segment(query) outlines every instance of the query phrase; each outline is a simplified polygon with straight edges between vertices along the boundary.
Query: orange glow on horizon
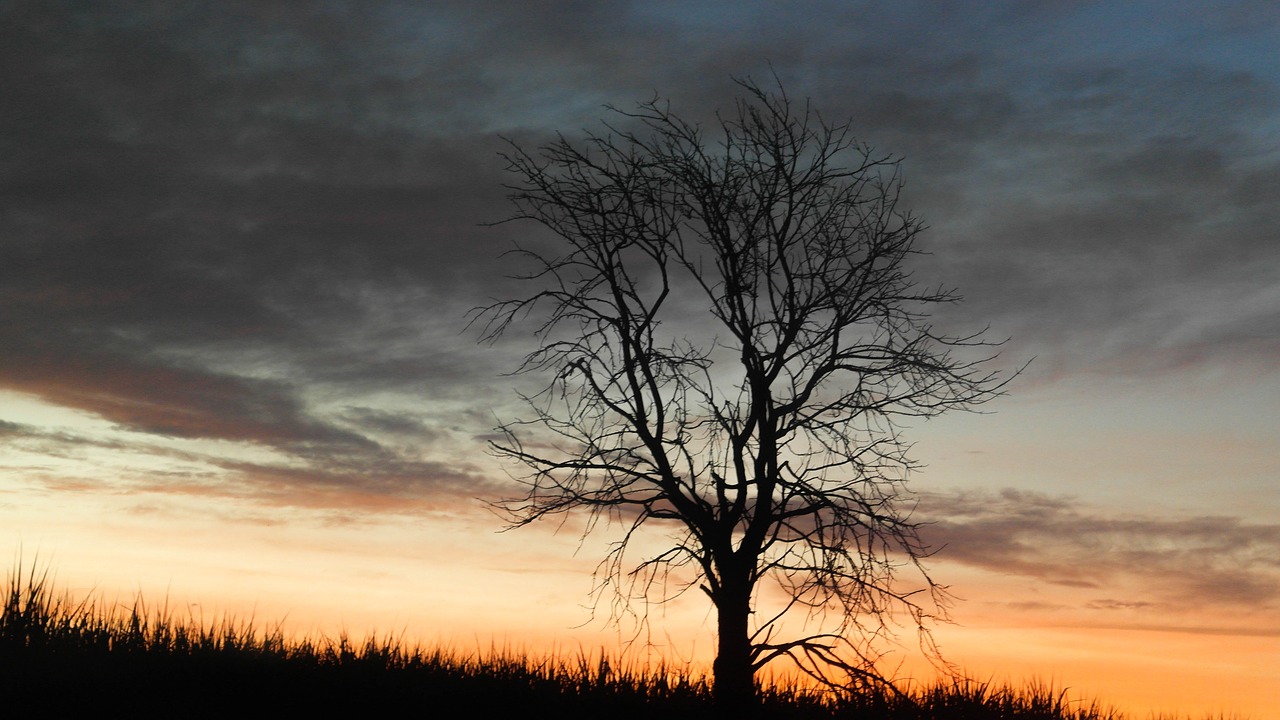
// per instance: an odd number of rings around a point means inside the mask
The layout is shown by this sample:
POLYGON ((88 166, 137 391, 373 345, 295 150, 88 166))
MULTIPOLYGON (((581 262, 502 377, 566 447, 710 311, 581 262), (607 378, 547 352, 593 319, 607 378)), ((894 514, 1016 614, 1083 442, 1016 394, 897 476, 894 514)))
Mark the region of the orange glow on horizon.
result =
MULTIPOLYGON (((336 546, 362 536, 368 530, 338 531, 328 551, 307 551, 305 534, 295 546, 261 547, 252 538, 225 536, 223 547, 193 555, 192 547, 211 544, 212 537, 199 530, 167 547, 148 542, 146 534, 118 534, 95 552, 82 536, 44 544, 24 543, 23 554, 49 567, 57 588, 75 595, 90 593, 127 605, 140 596, 148 608, 167 607, 175 618, 252 620, 260 629, 280 629, 288 636, 391 635, 410 645, 450 648, 464 654, 506 652, 537 657, 551 653, 571 659, 604 652, 617 657, 624 638, 585 610, 591 561, 564 562, 563 548, 537 549, 510 534, 500 535, 497 545, 448 558, 433 555, 423 547, 437 541, 445 548, 447 533, 418 532, 402 556, 384 557, 371 552, 378 541, 340 551, 336 546), (521 573, 496 566, 495 552, 538 569, 521 573)), ((980 615, 968 625, 963 603, 955 610, 961 624, 939 626, 934 632, 946 658, 971 678, 1021 686, 1045 681, 1074 699, 1119 708, 1135 719, 1162 712, 1199 717, 1220 712, 1267 718, 1280 710, 1271 688, 1278 661, 1275 636, 1225 636, 1202 633, 999 623, 980 615)), ((622 662, 666 662, 669 667, 705 673, 714 646, 709 612, 699 595, 653 619, 648 647, 642 637, 622 658, 622 662)), ((904 660, 897 677, 929 682, 937 675, 922 659, 896 655, 904 660)))
MULTIPOLYGON (((14 563, 47 565, 58 591, 129 605, 139 595, 150 609, 171 609, 174 618, 251 620, 263 630, 280 628, 287 636, 390 635, 411 645, 442 646, 465 654, 507 650, 528 655, 617 653, 636 628, 612 629, 586 608, 602 540, 580 540, 581 518, 571 517, 559 531, 550 523, 499 534, 502 523, 479 505, 434 507, 396 503, 387 495, 375 506, 361 488, 326 485, 324 502, 291 505, 291 498, 242 493, 234 483, 209 489, 184 474, 200 470, 180 453, 151 456, 86 446, 78 453, 59 455, 15 448, 0 459, 0 523, 14 563), (154 479, 172 476, 176 485, 165 488, 154 479)), ((1120 708, 1137 720, 1162 712, 1197 718, 1219 713, 1255 718, 1280 717, 1280 699, 1274 695, 1280 664, 1280 620, 1273 609, 1235 605, 1186 610, 1141 602, 1143 587, 1124 573, 1078 587, 949 561, 943 552, 930 564, 937 580, 949 585, 960 600, 951 610, 957 624, 939 626, 934 632, 945 658, 976 679, 1010 683, 1049 682, 1075 698, 1120 708)), ((648 634, 639 636, 622 662, 666 661, 671 667, 707 668, 713 649, 713 614, 696 589, 675 604, 654 607, 648 634)), ((10 394, 0 397, 26 419, 57 428, 73 427, 110 445, 122 431, 99 418, 10 394)), ((936 676, 930 665, 903 653, 899 676, 927 682, 936 676)), ((162 440, 167 446, 190 450, 196 441, 162 440)), ((979 456, 972 474, 989 461, 979 456)), ((266 452, 246 444, 243 453, 266 452)))

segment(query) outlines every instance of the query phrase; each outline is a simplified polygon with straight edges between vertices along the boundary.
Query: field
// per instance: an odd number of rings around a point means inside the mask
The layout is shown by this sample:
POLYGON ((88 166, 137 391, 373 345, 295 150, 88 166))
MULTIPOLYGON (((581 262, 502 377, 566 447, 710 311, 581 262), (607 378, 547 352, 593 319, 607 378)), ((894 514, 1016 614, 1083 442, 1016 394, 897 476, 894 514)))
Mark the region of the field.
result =
MULTIPOLYGON (((59 716, 118 708, 133 717, 220 717, 247 711, 325 717, 395 715, 456 717, 460 707, 476 718, 703 718, 714 716, 708 677, 681 670, 620 666, 603 657, 540 657, 510 652, 465 653, 445 648, 407 647, 394 637, 285 638, 280 631, 230 619, 209 622, 175 618, 165 607, 149 608, 140 597, 127 607, 57 594, 43 571, 14 569, 5 584, 0 622, 0 687, 6 712, 59 716)), ((1075 701, 1046 684, 1016 688, 975 681, 954 681, 899 694, 866 691, 833 695, 793 686, 767 686, 761 689, 760 718, 857 718, 861 720, 1130 720, 1094 701, 1075 701)))

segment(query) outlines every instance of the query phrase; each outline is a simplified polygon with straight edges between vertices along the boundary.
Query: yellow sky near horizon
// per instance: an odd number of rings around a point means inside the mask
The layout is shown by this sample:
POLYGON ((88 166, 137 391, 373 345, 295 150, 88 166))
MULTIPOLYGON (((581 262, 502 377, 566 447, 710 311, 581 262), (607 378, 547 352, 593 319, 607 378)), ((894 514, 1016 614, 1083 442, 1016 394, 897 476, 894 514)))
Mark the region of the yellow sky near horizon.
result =
MULTIPOLYGON (((11 445, 0 458, 0 521, 15 564, 49 567, 58 588, 78 596, 94 593, 112 602, 131 603, 134 597, 199 619, 230 616, 304 635, 389 633, 410 642, 483 652, 495 647, 574 654, 618 646, 635 628, 613 629, 588 610, 592 570, 603 552, 603 537, 580 540, 580 517, 499 533, 503 523, 475 497, 441 498, 442 504, 379 505, 367 495, 330 494, 323 502, 300 505, 281 495, 238 494, 234 476, 202 464, 200 443, 159 438, 139 451, 126 432, 93 416, 5 393, 6 418, 88 438, 77 453, 42 453, 38 443, 11 445), (166 475, 183 478, 170 488, 156 481, 166 475)), ((1191 714, 1236 713, 1257 719, 1280 714, 1280 703, 1272 689, 1280 679, 1280 625, 1274 608, 1249 603, 1252 585, 1232 565, 1214 566, 1215 543, 1243 545, 1237 552, 1263 551, 1241 525, 1176 515, 1195 495, 1143 496, 1141 481, 1110 497, 1119 509, 1140 499, 1170 520, 1123 513, 1113 516, 1041 493, 1052 485, 1056 434, 1078 439, 1083 432, 1068 412, 1053 413, 1044 396, 999 414, 930 424, 919 449, 929 466, 911 480, 916 491, 943 499, 959 522, 942 536, 953 543, 928 564, 936 580, 951 587, 953 624, 934 629, 946 658, 973 677, 1015 683, 1045 681, 1144 718, 1151 712, 1191 714), (998 495, 986 490, 991 472, 1026 479, 1026 490, 998 495), (1224 585, 1200 605, 1177 594, 1196 591, 1196 574, 1224 585), (1026 422, 1026 407, 1041 412, 1036 424, 1026 422)), ((632 656, 707 664, 713 648, 711 607, 698 591, 658 608, 632 656)), ((930 666, 903 651, 902 677, 932 678, 930 666)), ((223 445, 216 452, 252 456, 263 449, 223 445)), ((1086 467, 1079 480, 1083 489, 1098 494, 1086 467)), ((1108 470, 1133 475, 1141 461, 1108 470)), ((1254 502, 1259 518, 1269 517, 1265 502, 1254 502)), ((1107 442, 1094 438, 1092 448, 1106 453, 1107 442)), ((1100 400, 1089 411, 1107 412, 1100 400)))
MULTIPOLYGON (((275 523, 245 521, 245 508, 224 499, 184 508, 170 498, 44 494, 18 488, 9 476, 0 478, 0 521, 14 550, 11 563, 48 567, 58 590, 128 604, 140 596, 149 608, 168 607, 175 617, 252 619, 259 627, 279 627, 291 635, 390 634, 412 644, 441 645, 467 653, 506 648, 525 654, 558 653, 572 656, 617 648, 622 634, 585 609, 599 543, 590 540, 574 555, 580 540, 571 530, 556 534, 544 526, 497 534, 497 520, 486 513, 432 518, 386 515, 336 523, 315 510, 284 513, 275 523)), ((953 608, 954 624, 936 626, 935 636, 947 659, 975 679, 1014 683, 1050 682, 1076 699, 1094 699, 1145 719, 1151 712, 1187 714, 1195 719, 1219 712, 1263 719, 1280 711, 1273 689, 1280 655, 1274 630, 1252 635, 1214 631, 1221 618, 1123 613, 1112 626, 1100 626, 1098 614, 1062 612, 1035 606, 1034 598, 1050 591, 1069 604, 1073 588, 1053 587, 939 561, 932 570, 960 599, 953 608)), ((663 658, 675 664, 710 662, 714 615, 697 591, 653 613, 649 650, 641 640, 628 657, 663 658)), ((932 671, 920 658, 901 651, 900 677, 929 678, 932 671)))

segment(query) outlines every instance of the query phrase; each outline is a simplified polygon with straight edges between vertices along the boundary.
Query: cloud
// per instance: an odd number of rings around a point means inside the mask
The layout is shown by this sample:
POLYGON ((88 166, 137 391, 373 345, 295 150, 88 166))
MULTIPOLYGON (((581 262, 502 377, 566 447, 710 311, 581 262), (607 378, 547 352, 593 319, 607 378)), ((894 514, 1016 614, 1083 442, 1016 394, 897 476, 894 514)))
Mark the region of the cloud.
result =
POLYGON ((493 374, 484 358, 459 359, 454 338, 479 284, 470 266, 497 255, 497 239, 476 227, 486 216, 484 200, 501 197, 495 155, 475 139, 409 133, 413 116, 382 122, 376 95, 413 95, 412 85, 341 65, 342 49, 366 51, 363 23, 350 26, 301 7, 297 13, 263 3, 228 4, 217 10, 161 3, 137 5, 129 12, 103 6, 76 10, 40 3, 10 5, 0 45, 13 59, 0 74, 6 96, 20 99, 0 109, 0 131, 13 144, 0 176, 15 210, 1 221, 6 241, 0 249, 0 299, 6 314, 0 329, 0 386, 91 412, 135 431, 177 437, 251 441, 287 447, 301 442, 359 446, 367 440, 340 427, 303 397, 319 387, 356 397, 374 388, 442 398, 453 392, 478 397, 466 384, 493 374))
MULTIPOLYGON (((389 498, 484 485, 483 472, 423 452, 477 453, 494 411, 502 409, 518 344, 477 347, 463 331, 466 310, 512 293, 499 254, 531 228, 479 226, 507 216, 498 132, 532 143, 597 123, 606 101, 623 107, 659 92, 688 117, 707 120, 733 97, 732 76, 778 74, 797 100, 808 97, 832 121, 851 117, 856 134, 884 151, 903 156, 910 204, 930 223, 921 278, 956 285, 969 300, 939 320, 1015 336, 1006 352, 1062 372, 1129 375, 1248 362, 1271 369, 1280 350, 1278 210, 1277 76, 1236 47, 1269 47, 1275 24, 1246 4, 1188 22, 1174 39, 1147 30, 1146 18, 1108 8, 1008 1, 960 11, 948 3, 905 3, 891 9, 858 3, 812 2, 779 12, 767 5, 612 3, 414 3, 298 4, 249 0, 217 3, 5 3, 0 15, 0 179, 7 210, 0 218, 0 386, 88 412, 157 442, 120 445, 160 453, 160 438, 221 440, 276 449, 298 467, 205 460, 300 503, 305 488, 339 488, 389 498)), ((1086 560, 1091 549, 1118 569, 1122 561, 1191 562, 1224 597, 1270 598, 1271 583, 1239 555, 1212 556, 1210 538, 1232 529, 1228 519, 1191 537, 1154 522, 1083 515, 1095 536, 1072 532, 1075 508, 1027 497, 1001 500, 1014 514, 951 517, 940 526, 962 559, 1077 587, 1098 581, 1086 560), (1074 539, 1055 556, 1040 521, 1074 539), (1139 538, 1173 544, 1142 557, 1139 538)), ((0 434, 33 432, 6 418, 0 434)), ((1188 577, 1170 581, 1183 591, 1199 591, 1188 577)))
POLYGON ((210 459, 232 475, 214 484, 196 487, 178 483, 139 484, 135 489, 146 492, 197 494, 248 499, 258 504, 350 513, 421 515, 440 513, 470 513, 481 507, 484 499, 496 496, 501 486, 475 465, 413 460, 384 453, 376 463, 371 456, 326 457, 307 466, 272 465, 210 459))
POLYGON ((7 388, 36 395, 54 404, 87 411, 133 431, 170 437, 245 440, 286 447, 293 443, 323 443, 339 445, 360 445, 367 442, 361 437, 318 422, 308 416, 286 386, 280 383, 139 363, 132 359, 108 356, 35 358, 8 356, 0 368, 5 372, 7 388))
MULTIPOLYGON (((115 430, 108 432, 67 429, 49 430, 13 423, 0 423, 0 435, 9 435, 9 448, 47 461, 22 469, 39 485, 52 490, 84 493, 106 492, 116 495, 161 495, 242 500, 264 507, 289 507, 349 514, 417 515, 474 512, 486 500, 510 491, 500 474, 451 452, 437 453, 439 459, 424 459, 413 449, 386 446, 362 436, 359 443, 295 443, 272 455, 246 444, 214 445, 159 439, 153 434, 115 430), (55 458, 76 463, 53 465, 46 460, 55 458)), ((417 425, 423 434, 443 441, 452 434, 417 425)), ((398 420, 390 430, 405 435, 412 429, 398 420)))
POLYGON ((17 423, 0 420, 0 436, 21 437, 29 434, 35 430, 32 426, 21 423, 17 423))
POLYGON ((1006 575, 1027 577, 1045 583, 1098 591, 1088 605, 1095 609, 1163 607, 1190 610, 1204 606, 1280 610, 1280 525, 1247 523, 1235 518, 1210 516, 1154 518, 1082 505, 1071 499, 1008 489, 1002 491, 923 495, 918 514, 929 523, 923 530, 926 540, 940 550, 936 558, 1006 575), (1134 584, 1140 597, 1119 599, 1104 594, 1134 584))

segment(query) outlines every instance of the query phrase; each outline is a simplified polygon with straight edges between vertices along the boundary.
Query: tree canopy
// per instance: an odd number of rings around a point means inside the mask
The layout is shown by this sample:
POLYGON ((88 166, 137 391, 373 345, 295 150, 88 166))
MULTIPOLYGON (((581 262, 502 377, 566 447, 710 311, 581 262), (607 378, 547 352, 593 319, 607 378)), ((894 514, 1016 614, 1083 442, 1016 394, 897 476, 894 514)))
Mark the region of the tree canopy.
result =
POLYGON ((516 371, 545 376, 545 390, 526 398, 529 416, 505 424, 493 451, 522 465, 525 493, 498 504, 515 526, 577 510, 623 528, 597 570, 618 603, 698 586, 717 609, 716 693, 728 708, 747 705, 754 691, 754 672, 783 656, 817 679, 836 684, 875 681, 881 643, 906 621, 928 645, 928 622, 945 611, 946 595, 923 565, 931 551, 921 540, 905 481, 915 462, 901 433, 902 420, 973 408, 999 395, 1005 382, 987 365, 993 354, 981 333, 959 337, 934 331, 929 309, 959 299, 950 289, 918 286, 908 265, 923 223, 900 205, 900 161, 858 142, 848 124, 829 124, 808 104, 744 79, 741 98, 708 129, 683 119, 658 97, 622 112, 580 141, 563 137, 529 152, 514 142, 503 156, 516 180, 509 186, 515 221, 532 221, 551 231, 555 243, 520 243, 516 252, 532 263, 529 294, 482 308, 486 339, 496 339, 515 322, 535 322, 537 343, 516 371), (633 559, 627 552, 638 533, 651 531, 670 537, 664 552, 633 559), (678 575, 686 580, 672 588, 658 582, 678 575))

